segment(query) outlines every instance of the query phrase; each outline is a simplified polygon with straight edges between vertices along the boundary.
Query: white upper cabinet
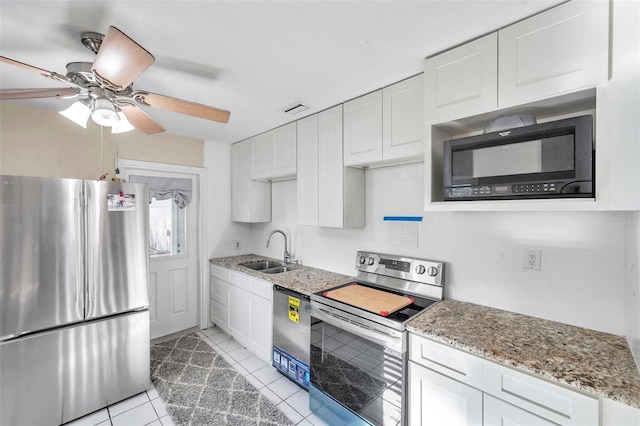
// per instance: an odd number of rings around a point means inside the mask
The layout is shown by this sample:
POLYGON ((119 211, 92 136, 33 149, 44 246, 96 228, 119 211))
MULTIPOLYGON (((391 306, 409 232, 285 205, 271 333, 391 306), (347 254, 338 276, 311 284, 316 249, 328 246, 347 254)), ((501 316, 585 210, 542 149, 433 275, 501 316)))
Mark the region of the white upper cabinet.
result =
POLYGON ((250 139, 251 153, 251 178, 255 180, 261 179, 266 181, 270 176, 271 169, 270 158, 270 141, 267 132, 256 136, 250 139))
POLYGON ((383 160, 414 159, 423 160, 424 152, 423 136, 424 132, 424 97, 423 74, 421 74, 382 89, 383 105, 382 146, 383 160))
POLYGON ((543 98, 594 86, 607 81, 609 70, 609 1, 571 1, 500 30, 498 34, 499 42, 499 106, 509 106, 527 101, 543 98))
POLYGON ((298 225, 344 228, 364 226, 365 197, 364 170, 346 167, 342 164, 343 146, 342 137, 343 111, 342 104, 297 121, 298 161, 297 189, 298 203, 298 225))
POLYGON ((342 162, 343 148, 343 111, 342 104, 318 113, 318 226, 342 228, 361 227, 365 226, 365 187, 364 170, 344 166, 342 162))
POLYGON ((382 160, 382 91, 379 90, 344 103, 344 166, 366 164, 382 160))
POLYGON ((250 223, 267 222, 271 222, 271 188, 270 183, 253 181, 251 177, 252 153, 252 138, 238 143, 231 145, 231 219, 235 222, 245 222, 250 223))
POLYGON ((627 135, 637 134, 640 126, 635 118, 639 115, 640 38, 628 36, 638 33, 638 2, 614 1, 586 1, 572 0, 504 28, 494 33, 425 60, 425 211, 535 211, 640 210, 640 170, 627 159, 638 153, 638 143, 627 135), (594 174, 595 198, 587 198, 456 201, 443 201, 443 146, 445 141, 483 133, 486 124, 497 118, 513 114, 533 114, 539 123, 583 115, 591 115, 594 119, 593 143, 596 161, 594 174), (484 58, 490 63, 483 67, 484 58), (488 102, 477 104, 482 99, 488 102))
POLYGON ((484 112, 497 108, 498 63, 497 54, 497 34, 493 33, 425 60, 424 84, 425 114, 427 122, 434 123, 484 112))
POLYGON ((423 73, 374 92, 344 103, 344 165, 358 167, 370 166, 372 167, 423 161, 424 153, 423 137, 424 133, 424 96, 423 73))
POLYGON ((427 122, 434 124, 489 112, 501 108, 516 106, 521 104, 590 88, 607 81, 609 70, 609 1, 571 1, 483 37, 429 58, 425 59, 425 117, 427 122))
POLYGON ((318 192, 318 114, 315 114, 297 121, 297 162, 298 166, 297 179, 297 217, 299 225, 305 225, 318 226, 319 205, 318 192))
POLYGON ((296 178, 296 123, 293 122, 256 136, 252 139, 252 148, 251 177, 255 180, 283 180, 296 178))

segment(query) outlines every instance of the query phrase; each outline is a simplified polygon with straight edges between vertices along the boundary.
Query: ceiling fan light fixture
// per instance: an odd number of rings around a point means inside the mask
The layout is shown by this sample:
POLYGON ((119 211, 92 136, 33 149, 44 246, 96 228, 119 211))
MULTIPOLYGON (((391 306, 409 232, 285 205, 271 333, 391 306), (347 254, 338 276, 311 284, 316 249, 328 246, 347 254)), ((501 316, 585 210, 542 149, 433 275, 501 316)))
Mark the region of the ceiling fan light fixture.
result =
POLYGON ((102 97, 95 99, 93 112, 91 112, 91 116, 92 120, 101 126, 111 127, 115 125, 120 121, 120 117, 117 112, 115 106, 109 99, 102 97))
POLYGON ((90 108, 78 101, 76 101, 70 106, 66 109, 58 113, 86 129, 88 119, 92 112, 90 108))
POLYGON ((135 128, 127 119, 123 112, 119 111, 118 115, 120 119, 118 123, 112 126, 112 132, 113 134, 122 133, 128 132, 135 129, 135 128))

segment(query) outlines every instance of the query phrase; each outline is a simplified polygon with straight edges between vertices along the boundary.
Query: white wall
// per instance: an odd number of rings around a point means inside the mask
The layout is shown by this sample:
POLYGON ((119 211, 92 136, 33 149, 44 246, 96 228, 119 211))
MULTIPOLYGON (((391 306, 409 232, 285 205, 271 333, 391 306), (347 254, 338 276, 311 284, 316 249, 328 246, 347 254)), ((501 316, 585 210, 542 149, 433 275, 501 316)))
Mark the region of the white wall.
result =
POLYGON ((447 261, 445 292, 446 297, 490 306, 625 336, 624 294, 625 266, 625 215, 596 212, 431 212, 423 213, 423 163, 366 170, 366 228, 347 230, 297 226, 296 199, 296 181, 272 183, 273 220, 268 224, 253 224, 251 230, 251 251, 281 259, 283 246, 279 236, 274 236, 270 248, 265 247, 266 238, 271 229, 282 229, 290 236, 292 253, 307 265, 354 276, 355 252, 361 249, 447 261), (419 230, 419 248, 394 247, 388 243, 388 225, 382 218, 388 215, 425 216, 419 230), (525 248, 542 249, 542 271, 522 270, 522 253, 525 248))
POLYGON ((240 251, 235 249, 235 240, 249 242, 250 225, 231 222, 230 200, 231 186, 230 155, 230 145, 205 140, 204 147, 204 163, 208 171, 208 193, 207 216, 205 219, 209 245, 207 251, 209 258, 230 256, 249 253, 251 248, 247 244, 243 244, 240 251))

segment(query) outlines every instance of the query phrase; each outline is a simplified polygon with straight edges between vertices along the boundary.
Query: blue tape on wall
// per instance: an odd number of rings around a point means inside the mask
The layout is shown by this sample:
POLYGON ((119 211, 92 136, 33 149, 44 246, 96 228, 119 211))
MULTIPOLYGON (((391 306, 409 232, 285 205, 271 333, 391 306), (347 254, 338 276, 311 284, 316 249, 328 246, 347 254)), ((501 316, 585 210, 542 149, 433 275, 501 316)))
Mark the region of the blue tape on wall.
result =
POLYGON ((384 221, 397 221, 416 222, 420 222, 424 219, 423 218, 422 216, 387 216, 383 217, 384 221))

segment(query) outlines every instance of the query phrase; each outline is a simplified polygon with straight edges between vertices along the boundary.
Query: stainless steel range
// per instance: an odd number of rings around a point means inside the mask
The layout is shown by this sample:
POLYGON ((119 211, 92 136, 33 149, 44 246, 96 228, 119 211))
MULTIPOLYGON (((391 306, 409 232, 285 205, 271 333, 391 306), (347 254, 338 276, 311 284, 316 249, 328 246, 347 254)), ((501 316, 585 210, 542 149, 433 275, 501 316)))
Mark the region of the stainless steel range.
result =
POLYGON ((311 295, 310 396, 310 409, 330 425, 406 425, 405 385, 407 340, 406 323, 443 298, 444 263, 398 256, 359 251, 356 258, 357 277, 354 282, 311 295))

